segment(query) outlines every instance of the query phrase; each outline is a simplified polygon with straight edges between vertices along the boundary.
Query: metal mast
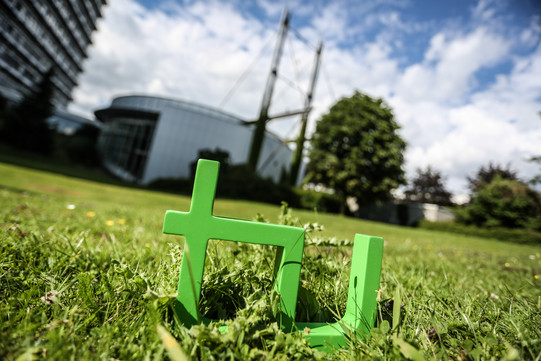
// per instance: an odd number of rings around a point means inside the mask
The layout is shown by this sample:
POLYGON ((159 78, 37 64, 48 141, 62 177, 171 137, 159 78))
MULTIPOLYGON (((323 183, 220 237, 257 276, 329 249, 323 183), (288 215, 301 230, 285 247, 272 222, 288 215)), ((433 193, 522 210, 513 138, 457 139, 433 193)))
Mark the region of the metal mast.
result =
POLYGON ((286 8, 283 13, 277 43, 274 51, 270 74, 267 80, 266 86, 261 106, 260 113, 253 135, 249 154, 248 163, 251 169, 256 170, 259 158, 265 133, 266 123, 269 119, 268 112, 277 75, 280 59, 282 55, 284 43, 287 35, 289 24, 290 15, 286 8))
POLYGON ((305 140, 305 135, 307 123, 314 91, 319 71, 320 59, 323 47, 323 44, 320 40, 316 53, 309 90, 306 97, 304 106, 305 110, 301 119, 301 129, 296 142, 296 148, 293 154, 289 178, 290 185, 295 185, 297 181, 300 165, 302 161, 303 152, 305 140))

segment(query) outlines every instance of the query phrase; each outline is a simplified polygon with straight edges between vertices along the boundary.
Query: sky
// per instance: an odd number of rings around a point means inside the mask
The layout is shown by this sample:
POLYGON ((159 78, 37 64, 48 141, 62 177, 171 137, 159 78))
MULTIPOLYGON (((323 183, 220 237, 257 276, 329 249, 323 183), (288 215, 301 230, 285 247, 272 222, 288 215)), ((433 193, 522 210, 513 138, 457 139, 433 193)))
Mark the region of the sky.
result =
MULTIPOLYGON (((318 40, 324 44, 318 81, 316 87, 307 132, 313 132, 316 122, 340 98, 350 96, 357 90, 374 97, 381 97, 393 109, 396 121, 402 126, 399 133, 407 142, 405 169, 410 180, 417 169, 431 166, 444 176, 446 186, 460 202, 468 192, 466 178, 490 162, 512 168, 524 180, 532 179, 541 169, 526 159, 541 153, 541 2, 537 0, 387 0, 355 1, 297 0, 280 1, 262 0, 199 1, 149 0, 110 0, 106 5, 76 89, 70 110, 90 117, 94 110, 107 107, 114 97, 131 94, 147 94, 190 101, 217 108, 247 120, 257 119, 282 13, 286 6, 291 15, 291 29, 285 45, 270 111, 271 115, 301 109, 308 87, 318 40)), ((299 129, 299 117, 272 121, 267 128, 285 139, 294 139, 299 129)))

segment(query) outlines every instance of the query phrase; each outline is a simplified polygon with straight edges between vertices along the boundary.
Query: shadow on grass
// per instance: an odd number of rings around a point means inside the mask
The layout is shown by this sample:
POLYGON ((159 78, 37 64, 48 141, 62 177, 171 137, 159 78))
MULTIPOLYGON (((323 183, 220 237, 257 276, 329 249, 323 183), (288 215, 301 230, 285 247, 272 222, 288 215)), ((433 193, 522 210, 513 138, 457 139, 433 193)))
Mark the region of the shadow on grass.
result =
POLYGON ((46 156, 24 151, 14 148, 0 142, 0 162, 47 172, 59 174, 70 177, 93 181, 113 185, 136 188, 144 188, 133 184, 122 181, 110 174, 100 167, 90 167, 72 163, 72 162, 53 156, 46 156))

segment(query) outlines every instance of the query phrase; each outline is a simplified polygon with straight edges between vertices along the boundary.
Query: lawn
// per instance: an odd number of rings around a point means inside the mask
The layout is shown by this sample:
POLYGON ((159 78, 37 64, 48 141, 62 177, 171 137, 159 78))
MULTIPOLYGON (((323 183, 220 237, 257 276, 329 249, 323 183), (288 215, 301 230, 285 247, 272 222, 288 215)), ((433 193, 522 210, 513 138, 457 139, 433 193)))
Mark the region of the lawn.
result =
POLYGON ((310 349, 299 334, 283 334, 273 320, 273 301, 269 277, 274 255, 270 248, 213 241, 209 247, 201 309, 210 317, 227 319, 229 333, 220 332, 214 324, 196 326, 190 329, 175 326, 169 305, 175 293, 182 248, 182 238, 161 233, 164 213, 168 209, 188 211, 190 199, 186 197, 101 183, 0 163, 0 359, 160 359, 166 357, 177 360, 250 359, 443 359, 475 360, 480 359, 541 359, 541 247, 382 224, 334 215, 298 210, 289 213, 278 206, 244 201, 217 199, 214 214, 233 218, 266 220, 302 226, 314 222, 325 228, 308 234, 301 277, 303 300, 298 307, 298 316, 301 320, 331 322, 345 309, 351 249, 350 243, 355 233, 382 236, 385 242, 378 311, 379 319, 368 340, 352 340, 349 348, 329 354, 310 349))

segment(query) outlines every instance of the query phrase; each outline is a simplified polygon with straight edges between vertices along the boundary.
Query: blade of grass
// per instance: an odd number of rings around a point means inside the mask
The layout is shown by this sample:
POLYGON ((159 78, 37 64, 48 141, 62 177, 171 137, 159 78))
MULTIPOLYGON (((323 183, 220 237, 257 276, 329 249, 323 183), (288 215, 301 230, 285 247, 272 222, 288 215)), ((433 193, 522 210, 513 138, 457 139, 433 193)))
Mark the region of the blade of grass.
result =
POLYGON ((174 361, 187 361, 191 359, 185 354, 180 345, 174 337, 161 325, 157 325, 157 331, 163 343, 169 357, 174 361))

